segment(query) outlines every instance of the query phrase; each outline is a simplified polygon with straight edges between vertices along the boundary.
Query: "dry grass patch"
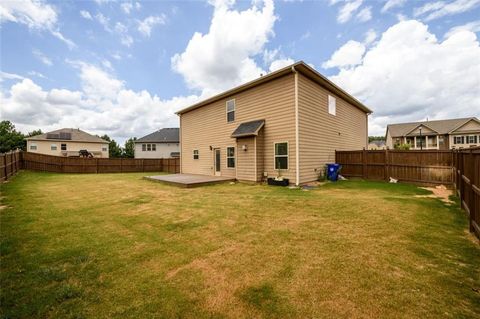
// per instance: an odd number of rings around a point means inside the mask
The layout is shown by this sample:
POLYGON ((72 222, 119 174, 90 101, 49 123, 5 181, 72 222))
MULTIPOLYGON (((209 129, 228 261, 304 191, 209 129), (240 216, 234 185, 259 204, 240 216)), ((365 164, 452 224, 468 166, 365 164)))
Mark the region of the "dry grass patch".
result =
POLYGON ((436 199, 415 197, 429 195, 428 191, 408 185, 352 181, 323 185, 311 191, 253 185, 227 184, 191 189, 183 189, 142 180, 142 174, 63 175, 23 172, 10 183, 1 186, 4 197, 0 204, 10 208, 1 210, 1 309, 3 317, 194 318, 365 318, 378 317, 427 318, 450 317, 475 318, 480 311, 480 248, 466 231, 467 224, 464 215, 455 205, 447 205, 436 199))

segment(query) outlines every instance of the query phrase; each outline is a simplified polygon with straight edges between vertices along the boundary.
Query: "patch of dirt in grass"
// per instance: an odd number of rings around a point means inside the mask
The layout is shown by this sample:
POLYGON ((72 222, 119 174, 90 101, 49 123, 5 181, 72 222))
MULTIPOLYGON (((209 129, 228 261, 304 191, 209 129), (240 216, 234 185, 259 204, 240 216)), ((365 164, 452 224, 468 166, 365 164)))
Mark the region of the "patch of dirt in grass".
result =
POLYGON ((446 189, 442 184, 441 186, 433 187, 421 187, 421 188, 432 192, 434 194, 424 195, 415 195, 415 197, 420 198, 436 198, 441 200, 442 201, 447 204, 451 204, 455 203, 449 197, 453 194, 452 190, 446 189))

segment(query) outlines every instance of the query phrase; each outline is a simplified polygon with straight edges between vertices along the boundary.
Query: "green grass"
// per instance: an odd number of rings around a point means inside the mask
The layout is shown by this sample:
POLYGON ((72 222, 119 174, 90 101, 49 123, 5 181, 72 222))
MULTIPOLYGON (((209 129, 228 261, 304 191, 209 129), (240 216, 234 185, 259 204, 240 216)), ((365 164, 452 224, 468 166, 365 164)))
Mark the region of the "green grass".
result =
POLYGON ((352 181, 327 184, 313 191, 241 184, 225 184, 192 189, 183 189, 143 180, 141 174, 62 175, 45 173, 21 172, 16 178, 1 186, 0 235, 1 269, 1 316, 7 318, 343 318, 477 318, 480 313, 480 246, 468 230, 467 220, 456 204, 449 206, 436 199, 415 197, 429 192, 410 185, 352 181))

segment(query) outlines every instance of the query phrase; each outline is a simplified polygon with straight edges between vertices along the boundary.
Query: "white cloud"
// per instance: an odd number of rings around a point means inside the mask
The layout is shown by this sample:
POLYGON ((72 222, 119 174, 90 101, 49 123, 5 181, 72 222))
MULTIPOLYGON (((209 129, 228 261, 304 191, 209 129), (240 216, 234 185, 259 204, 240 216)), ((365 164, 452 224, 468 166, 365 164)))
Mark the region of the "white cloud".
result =
POLYGON ((445 16, 457 14, 462 13, 474 8, 480 4, 480 0, 455 0, 448 3, 441 1, 427 3, 421 7, 415 8, 414 11, 414 17, 425 16, 422 18, 426 21, 429 21, 445 16))
POLYGON ((61 34, 57 25, 57 13, 54 7, 39 0, 26 0, 22 1, 4 1, 0 2, 0 24, 8 21, 26 25, 29 29, 43 30, 47 30, 54 36, 67 44, 70 49, 76 46, 72 41, 66 38, 61 34))
POLYGON ((157 25, 162 25, 166 23, 166 16, 163 14, 159 16, 150 16, 141 21, 138 21, 138 30, 142 35, 146 37, 150 37, 151 33, 153 27, 157 25))
POLYGON ((150 94, 146 91, 133 91, 126 88, 124 82, 98 67, 81 61, 69 62, 79 70, 82 87, 81 91, 74 91, 56 88, 51 90, 45 90, 30 79, 17 76, 12 77, 18 81, 5 92, 0 92, 0 103, 2 107, 0 118, 13 121, 20 130, 29 131, 39 128, 45 131, 53 130, 63 127, 79 127, 95 134, 108 134, 121 141, 132 136, 142 136, 162 127, 171 126, 178 126, 178 120, 174 112, 198 101, 200 97, 195 95, 162 100, 158 96, 150 94))
POLYGON ((9 73, 1 71, 0 72, 0 82, 3 82, 5 80, 22 80, 25 78, 22 76, 17 74, 9 73))
POLYGON ((134 40, 132 36, 128 33, 128 27, 122 23, 120 22, 116 22, 114 26, 111 26, 110 21, 110 19, 102 14, 103 13, 98 13, 95 17, 98 22, 103 26, 105 31, 116 34, 120 37, 120 43, 128 47, 129 47, 133 44, 134 40))
POLYGON ((83 18, 90 20, 94 20, 93 19, 91 15, 88 11, 84 10, 82 10, 81 9, 80 14, 83 18))
POLYGON ((402 7, 405 4, 406 0, 388 0, 383 7, 382 6, 381 12, 384 13, 394 8, 402 7))
POLYGON ((121 10, 125 12, 123 13, 130 14, 131 11, 133 7, 133 4, 128 2, 121 3, 121 10))
POLYGON ((476 20, 463 25, 453 27, 445 34, 445 38, 447 38, 454 34, 455 33, 460 31, 467 30, 473 32, 480 32, 480 20, 476 20))
POLYGON ((48 78, 41 73, 36 71, 30 71, 27 73, 31 76, 33 76, 38 77, 43 79, 47 79, 48 78))
POLYGON ((372 29, 369 29, 365 34, 364 44, 367 45, 371 44, 372 43, 376 40, 377 36, 376 32, 372 29))
POLYGON ((172 68, 183 76, 189 87, 212 93, 227 89, 239 84, 253 79, 266 72, 258 66, 252 57, 263 54, 265 45, 274 34, 273 29, 274 23, 277 19, 274 13, 274 5, 272 0, 265 0, 262 5, 255 1, 251 7, 243 11, 230 10, 232 2, 228 3, 221 1, 215 3, 213 16, 208 33, 204 34, 196 32, 190 40, 184 52, 175 55, 172 59, 172 68))
POLYGON ((336 51, 335 51, 330 59, 322 64, 322 68, 330 68, 337 67, 346 68, 361 64, 363 55, 366 49, 364 44, 356 41, 350 40, 341 47, 336 51))
POLYGON ((356 16, 357 20, 361 22, 365 22, 371 20, 372 16, 371 8, 370 6, 362 9, 356 16))
POLYGON ((345 3, 340 9, 337 18, 337 22, 342 24, 348 22, 351 18, 354 12, 362 5, 363 1, 364 0, 350 0, 345 3))
POLYGON ((289 58, 285 59, 279 59, 274 61, 270 64, 269 71, 272 72, 288 66, 293 64, 294 62, 294 60, 289 58))
POLYGON ((33 50, 33 55, 44 64, 48 66, 52 66, 53 64, 52 60, 40 51, 38 50, 33 50))
POLYGON ((369 134, 380 135, 384 134, 385 125, 392 122, 399 122, 423 119, 427 117, 433 119, 480 115, 480 96, 477 91, 480 86, 480 44, 475 34, 469 31, 461 30, 452 34, 442 42, 429 32, 427 26, 418 21, 411 20, 398 23, 384 32, 378 42, 366 52, 360 64, 354 67, 344 67, 331 79, 354 96, 362 101, 374 111, 369 134))

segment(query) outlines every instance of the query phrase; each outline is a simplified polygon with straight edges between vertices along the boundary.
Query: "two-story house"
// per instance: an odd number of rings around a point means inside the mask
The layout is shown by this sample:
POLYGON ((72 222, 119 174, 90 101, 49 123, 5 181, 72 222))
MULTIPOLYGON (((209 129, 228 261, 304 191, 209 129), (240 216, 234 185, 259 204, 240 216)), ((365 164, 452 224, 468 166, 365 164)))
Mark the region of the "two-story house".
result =
POLYGON ((163 128, 136 140, 135 143, 134 158, 165 158, 178 157, 180 156, 179 149, 179 128, 163 128))
POLYGON ((387 125, 386 136, 387 147, 394 149, 396 145, 405 144, 410 144, 410 149, 417 150, 437 149, 442 150, 466 148, 472 147, 480 145, 480 121, 475 117, 464 118, 440 120, 407 123, 393 124, 387 125))
POLYGON ((361 149, 368 145, 367 131, 370 109, 303 62, 299 62, 290 66, 260 77, 252 81, 229 90, 177 112, 180 120, 181 173, 228 176, 244 181, 258 182, 268 177, 282 176, 289 179, 291 184, 299 184, 317 180, 320 171, 326 163, 335 162, 335 150, 361 149))

